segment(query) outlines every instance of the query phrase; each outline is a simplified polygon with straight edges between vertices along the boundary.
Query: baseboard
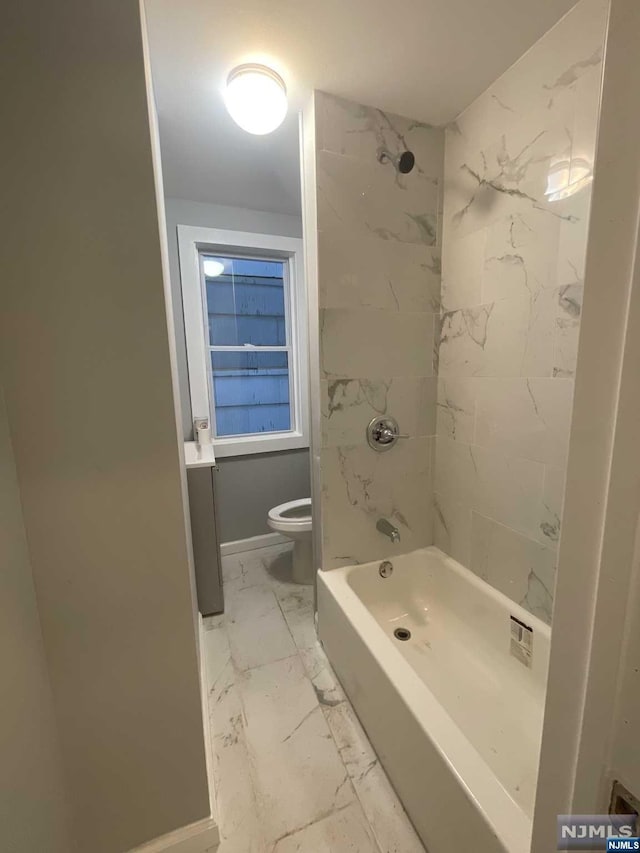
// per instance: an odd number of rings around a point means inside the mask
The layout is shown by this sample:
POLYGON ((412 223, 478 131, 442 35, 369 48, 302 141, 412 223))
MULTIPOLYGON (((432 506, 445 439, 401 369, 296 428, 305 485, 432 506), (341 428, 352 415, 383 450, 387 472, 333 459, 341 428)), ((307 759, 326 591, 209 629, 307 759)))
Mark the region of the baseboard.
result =
POLYGON ((291 541, 288 537, 276 532, 260 535, 244 539, 221 543, 220 547, 221 557, 253 550, 260 548, 286 543, 291 541))
POLYGON ((216 821, 212 818, 207 818, 184 827, 162 836, 133 849, 128 853, 213 853, 219 846, 219 833, 216 821))

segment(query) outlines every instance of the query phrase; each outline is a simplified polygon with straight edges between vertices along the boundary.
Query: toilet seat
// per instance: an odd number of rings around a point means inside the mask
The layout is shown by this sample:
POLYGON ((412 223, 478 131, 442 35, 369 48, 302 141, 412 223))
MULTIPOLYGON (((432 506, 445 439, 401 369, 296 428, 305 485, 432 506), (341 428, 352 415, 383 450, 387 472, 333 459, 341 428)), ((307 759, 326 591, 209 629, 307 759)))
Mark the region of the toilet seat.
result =
POLYGON ((314 583, 314 570, 312 540, 312 505, 311 498, 305 498, 284 503, 271 509, 268 513, 267 524, 272 530, 293 541, 292 564, 292 579, 293 583, 310 584, 314 583))
POLYGON ((286 533, 288 531, 301 533, 311 531, 312 527, 311 498, 306 498, 288 502, 272 508, 268 513, 268 518, 269 526, 274 530, 286 533))

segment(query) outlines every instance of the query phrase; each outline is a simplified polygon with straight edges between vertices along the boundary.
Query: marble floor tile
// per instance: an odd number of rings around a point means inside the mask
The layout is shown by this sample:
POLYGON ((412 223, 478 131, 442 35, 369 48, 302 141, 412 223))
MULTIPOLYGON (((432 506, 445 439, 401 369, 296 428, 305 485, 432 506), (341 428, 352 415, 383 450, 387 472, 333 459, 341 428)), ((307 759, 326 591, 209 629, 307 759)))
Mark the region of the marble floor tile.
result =
POLYGON ((423 846, 408 819, 351 705, 344 694, 319 643, 317 647, 304 653, 303 659, 317 694, 334 740, 358 798, 382 853, 421 853, 423 846))
POLYGON ((295 585, 277 585, 274 590, 285 619, 296 646, 300 650, 312 647, 317 643, 317 635, 315 629, 313 595, 313 590, 311 586, 295 585))
POLYGON ((205 619, 204 649, 209 692, 209 717, 213 754, 212 763, 221 836, 220 853, 417 853, 423 849, 314 633, 313 589, 286 582, 290 555, 281 546, 223 558, 227 613, 205 619))
POLYGON ((298 655, 290 658, 250 670, 242 674, 240 687, 246 718, 247 742, 254 774, 258 809, 267 838, 272 841, 320 819, 354 800, 353 789, 330 733, 314 691, 306 676, 298 655))
POLYGON ((288 542, 242 553, 225 556, 222 562, 222 572, 225 595, 232 595, 239 590, 260 584, 268 583, 286 573, 287 568, 283 568, 282 572, 278 573, 280 565, 280 559, 291 553, 294 543, 288 542), (273 567, 274 575, 268 570, 273 567))
POLYGON ((230 658, 229 643, 225 623, 225 618, 223 614, 209 617, 205 621, 204 644, 203 652, 205 659, 208 684, 208 689, 211 690, 230 658))
POLYGON ((320 704, 326 707, 334 707, 347 699, 332 669, 319 641, 316 639, 315 643, 299 652, 306 673, 313 687, 320 704))
POLYGON ((227 628, 233 662, 240 670, 244 670, 288 657, 296 653, 296 648, 274 593, 268 585, 257 585, 248 587, 227 598, 227 628))
POLYGON ((302 851, 319 853, 379 853, 379 849, 360 806, 354 802, 322 819, 278 841, 273 849, 274 853, 298 853, 302 851))
MULTIPOLYGON (((221 840, 220 853, 265 853, 269 849, 263 834, 245 738, 241 710, 224 721, 226 731, 223 735, 218 731, 212 739, 214 752, 213 773, 218 818, 220 822, 221 840)), ((216 716, 212 715, 211 723, 212 733, 216 733, 216 716)))

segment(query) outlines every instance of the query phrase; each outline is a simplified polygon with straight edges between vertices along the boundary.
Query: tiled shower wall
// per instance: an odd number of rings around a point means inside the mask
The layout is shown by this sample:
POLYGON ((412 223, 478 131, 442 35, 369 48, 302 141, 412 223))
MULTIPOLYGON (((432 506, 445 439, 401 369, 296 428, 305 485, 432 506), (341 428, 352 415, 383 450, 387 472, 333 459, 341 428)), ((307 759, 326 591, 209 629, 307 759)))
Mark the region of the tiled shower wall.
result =
POLYGON ((440 305, 440 204, 443 168, 444 131, 316 92, 316 171, 317 191, 322 427, 321 443, 323 562, 325 568, 375 559, 432 544, 432 457, 436 417, 436 383, 433 367, 434 338, 440 305), (411 437, 385 453, 376 453, 366 443, 365 429, 372 416, 390 414, 411 437), (394 158, 409 148, 415 154, 416 165, 409 174, 402 175, 388 158, 378 159, 384 150, 394 158), (388 518, 400 531, 402 543, 397 547, 375 529, 380 517, 388 518))
POLYGON ((607 7, 605 0, 584 0, 468 108, 446 131, 442 311, 439 341, 434 543, 539 617, 550 622, 565 475, 581 306, 590 194, 589 173, 593 165, 601 75, 601 58, 607 7), (561 198, 568 179, 574 193, 561 198))

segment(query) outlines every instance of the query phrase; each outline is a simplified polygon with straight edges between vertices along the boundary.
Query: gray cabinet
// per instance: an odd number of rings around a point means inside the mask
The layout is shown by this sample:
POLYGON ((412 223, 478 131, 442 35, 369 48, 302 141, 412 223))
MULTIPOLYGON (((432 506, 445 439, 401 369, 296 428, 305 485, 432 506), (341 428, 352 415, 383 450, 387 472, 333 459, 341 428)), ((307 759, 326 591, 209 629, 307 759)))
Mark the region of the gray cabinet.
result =
POLYGON ((220 553, 215 496, 215 469, 210 467, 196 467, 187 469, 187 477, 197 593, 198 609, 204 616, 222 612, 224 608, 223 597, 220 553))

